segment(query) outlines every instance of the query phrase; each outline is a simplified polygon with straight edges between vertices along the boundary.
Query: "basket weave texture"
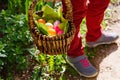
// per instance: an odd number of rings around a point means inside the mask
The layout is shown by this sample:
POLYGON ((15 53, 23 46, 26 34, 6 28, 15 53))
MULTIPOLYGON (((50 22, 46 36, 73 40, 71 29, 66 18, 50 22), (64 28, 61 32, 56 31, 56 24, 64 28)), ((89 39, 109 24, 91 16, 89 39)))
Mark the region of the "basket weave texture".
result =
POLYGON ((33 16, 35 5, 36 7, 37 0, 33 0, 32 4, 30 5, 29 12, 29 22, 30 32, 38 49, 40 50, 40 54, 41 53, 52 55, 62 54, 67 52, 70 46, 72 39, 74 38, 75 28, 73 24, 72 17, 72 9, 70 0, 65 0, 66 7, 66 11, 65 18, 69 20, 69 25, 70 25, 67 33, 65 34, 53 36, 51 37, 41 34, 38 30, 35 24, 33 16))

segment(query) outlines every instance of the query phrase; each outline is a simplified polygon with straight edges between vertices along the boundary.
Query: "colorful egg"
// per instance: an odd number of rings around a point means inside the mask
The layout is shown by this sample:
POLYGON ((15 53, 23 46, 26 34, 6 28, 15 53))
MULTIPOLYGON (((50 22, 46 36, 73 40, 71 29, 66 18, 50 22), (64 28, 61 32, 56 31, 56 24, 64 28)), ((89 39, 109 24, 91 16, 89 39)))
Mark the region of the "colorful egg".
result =
POLYGON ((54 26, 58 26, 60 23, 60 21, 58 20, 56 20, 53 25, 54 26))
POLYGON ((44 25, 51 27, 53 27, 53 24, 48 22, 44 25))

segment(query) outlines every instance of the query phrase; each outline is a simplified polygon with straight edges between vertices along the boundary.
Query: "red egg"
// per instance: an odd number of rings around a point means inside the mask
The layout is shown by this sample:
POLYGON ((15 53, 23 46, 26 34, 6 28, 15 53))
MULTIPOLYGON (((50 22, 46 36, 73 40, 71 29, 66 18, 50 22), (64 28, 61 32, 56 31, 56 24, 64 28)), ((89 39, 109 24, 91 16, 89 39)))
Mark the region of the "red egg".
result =
POLYGON ((63 34, 65 32, 62 30, 57 26, 55 26, 54 29, 55 29, 57 34, 63 34))

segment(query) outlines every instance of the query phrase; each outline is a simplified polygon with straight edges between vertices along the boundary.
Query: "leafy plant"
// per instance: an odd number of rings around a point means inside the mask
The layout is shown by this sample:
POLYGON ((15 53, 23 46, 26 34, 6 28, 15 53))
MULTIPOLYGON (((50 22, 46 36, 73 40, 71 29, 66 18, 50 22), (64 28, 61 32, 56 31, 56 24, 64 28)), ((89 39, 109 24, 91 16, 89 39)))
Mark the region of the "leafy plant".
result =
POLYGON ((9 12, 13 14, 20 13, 25 13, 25 0, 8 0, 8 8, 9 12))
POLYGON ((28 53, 27 50, 28 46, 29 48, 32 42, 32 39, 29 33, 28 25, 24 14, 19 15, 15 15, 7 14, 9 13, 3 10, 0 14, 0 33, 2 36, 0 38, 0 54, 2 58, 0 58, 0 71, 4 71, 5 68, 6 70, 6 72, 8 76, 12 74, 13 70, 15 70, 20 71, 25 69, 26 67, 27 69, 27 60, 25 55, 28 53))
POLYGON ((64 58, 65 57, 64 53, 63 55, 57 55, 55 56, 43 54, 41 53, 42 54, 37 54, 40 52, 35 48, 35 47, 28 50, 35 58, 38 63, 34 68, 33 73, 31 78, 32 80, 47 79, 47 80, 50 79, 57 77, 55 76, 60 76, 58 77, 62 76, 62 75, 66 69, 66 62, 64 58))

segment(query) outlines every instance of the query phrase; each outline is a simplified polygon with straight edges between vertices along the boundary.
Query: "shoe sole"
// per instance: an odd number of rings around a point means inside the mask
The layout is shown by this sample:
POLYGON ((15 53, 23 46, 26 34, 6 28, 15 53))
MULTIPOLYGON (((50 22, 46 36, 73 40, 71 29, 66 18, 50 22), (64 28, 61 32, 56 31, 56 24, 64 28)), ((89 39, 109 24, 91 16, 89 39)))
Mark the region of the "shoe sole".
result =
POLYGON ((110 44, 115 43, 115 41, 118 39, 115 40, 110 42, 107 42, 97 43, 93 45, 92 46, 87 44, 88 47, 92 48, 96 47, 100 45, 106 44, 110 44))
POLYGON ((81 73, 76 69, 72 63, 70 63, 66 58, 67 63, 71 66, 77 71, 79 75, 89 78, 90 78, 94 77, 98 75, 98 72, 97 72, 90 76, 87 76, 81 73))

